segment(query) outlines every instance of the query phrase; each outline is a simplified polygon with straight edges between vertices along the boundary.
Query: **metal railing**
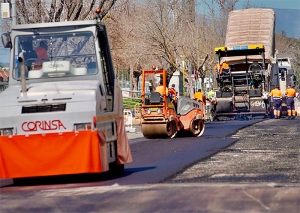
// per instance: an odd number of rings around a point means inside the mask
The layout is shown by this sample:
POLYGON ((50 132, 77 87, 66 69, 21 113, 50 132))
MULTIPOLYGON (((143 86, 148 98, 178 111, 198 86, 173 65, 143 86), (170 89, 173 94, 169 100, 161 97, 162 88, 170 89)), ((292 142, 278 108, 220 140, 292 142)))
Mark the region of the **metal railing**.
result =
POLYGON ((8 82, 0 82, 0 93, 5 90, 8 86, 8 82))
POLYGON ((141 98, 141 91, 133 90, 125 89, 121 89, 122 91, 123 98, 141 98))

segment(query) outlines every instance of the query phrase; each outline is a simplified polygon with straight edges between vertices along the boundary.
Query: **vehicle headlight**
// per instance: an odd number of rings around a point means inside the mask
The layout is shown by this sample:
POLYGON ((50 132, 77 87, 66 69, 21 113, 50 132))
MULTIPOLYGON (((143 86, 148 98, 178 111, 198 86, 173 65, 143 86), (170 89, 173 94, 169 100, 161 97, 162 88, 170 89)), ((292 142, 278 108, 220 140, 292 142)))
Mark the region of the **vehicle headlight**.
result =
POLYGON ((151 113, 151 112, 150 108, 144 108, 144 114, 146 114, 150 115, 151 113))
POLYGON ((162 113, 162 109, 160 108, 158 108, 157 111, 158 114, 161 114, 162 113))
POLYGON ((0 136, 12 135, 13 133, 13 128, 6 128, 4 129, 0 129, 0 136))
POLYGON ((92 124, 90 123, 81 123, 77 124, 74 124, 74 130, 76 131, 91 130, 92 126, 92 124))

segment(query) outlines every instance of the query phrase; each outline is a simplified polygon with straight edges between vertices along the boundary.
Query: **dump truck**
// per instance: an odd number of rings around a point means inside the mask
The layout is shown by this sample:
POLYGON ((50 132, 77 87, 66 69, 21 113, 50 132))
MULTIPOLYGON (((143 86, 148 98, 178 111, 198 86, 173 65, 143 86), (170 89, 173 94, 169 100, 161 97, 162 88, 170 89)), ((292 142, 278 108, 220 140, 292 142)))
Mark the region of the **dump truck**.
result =
POLYGON ((203 102, 198 102, 190 98, 180 96, 175 98, 168 95, 168 90, 166 81, 167 77, 166 70, 144 70, 142 73, 142 91, 141 95, 142 99, 141 118, 141 130, 145 138, 174 138, 178 132, 199 137, 204 133, 205 127, 204 118, 205 120, 205 107, 203 102), (155 75, 159 75, 162 82, 162 93, 154 91, 147 93, 146 90, 146 81, 154 77, 155 75))
POLYGON ((225 43, 225 46, 214 48, 217 58, 217 63, 221 68, 216 71, 216 77, 218 84, 218 88, 216 92, 216 101, 214 119, 228 118, 233 118, 251 119, 254 117, 267 117, 270 113, 272 106, 272 100, 268 97, 268 93, 279 83, 279 72, 275 52, 275 12, 271 9, 250 8, 252 9, 236 10, 229 13, 225 43), (222 64, 227 64, 230 68, 221 74, 222 64))
POLYGON ((20 178, 73 174, 110 172, 122 172, 125 164, 133 161, 124 125, 121 90, 118 81, 116 80, 106 27, 98 16, 95 20, 11 25, 11 32, 2 34, 3 47, 10 48, 10 66, 9 87, 0 94, 0 151, 1 155, 0 168, 0 178, 12 178, 16 180, 20 178))

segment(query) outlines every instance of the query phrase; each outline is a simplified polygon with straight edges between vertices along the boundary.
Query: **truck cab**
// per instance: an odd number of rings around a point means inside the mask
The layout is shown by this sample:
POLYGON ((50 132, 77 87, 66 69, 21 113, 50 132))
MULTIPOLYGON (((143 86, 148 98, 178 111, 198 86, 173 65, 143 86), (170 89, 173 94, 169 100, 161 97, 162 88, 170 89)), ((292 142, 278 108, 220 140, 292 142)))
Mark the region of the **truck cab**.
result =
MULTIPOLYGON (((106 171, 110 168, 124 168, 124 164, 132 160, 123 120, 122 97, 120 88, 115 76, 106 27, 102 21, 97 20, 29 24, 21 25, 13 25, 10 32, 2 34, 3 46, 11 49, 10 62, 9 87, 0 94, 0 141, 8 146, 1 146, 1 153, 6 153, 13 141, 17 144, 12 151, 23 156, 33 156, 28 158, 28 164, 19 169, 17 161, 11 162, 5 161, 1 167, 7 170, 0 173, 0 177, 23 177, 95 172, 106 171), (27 137, 35 138, 37 151, 33 152, 29 148, 21 151, 21 144, 26 142, 27 137), (63 152, 65 161, 59 162, 56 154, 44 155, 37 150, 46 150, 50 153, 63 152), (55 150, 48 144, 43 142, 46 137, 50 141, 60 141, 55 150), (42 159, 46 164, 38 165, 31 159, 42 159), (46 165, 53 162, 53 168, 48 171, 46 165), (119 147, 125 148, 125 152, 120 152, 119 147), (62 150, 68 145, 64 143, 69 143, 69 149, 62 150), (78 142, 80 134, 84 139, 78 142), (28 166, 35 169, 28 171, 28 166), (20 171, 16 173, 16 165, 20 171), (82 167, 75 166, 82 163, 82 167), (57 165, 62 163, 65 167, 57 165), (71 168, 69 162, 73 162, 71 168)), ((9 159, 14 156, 7 155, 1 157, 9 159)), ((29 142, 27 146, 32 148, 29 142)))

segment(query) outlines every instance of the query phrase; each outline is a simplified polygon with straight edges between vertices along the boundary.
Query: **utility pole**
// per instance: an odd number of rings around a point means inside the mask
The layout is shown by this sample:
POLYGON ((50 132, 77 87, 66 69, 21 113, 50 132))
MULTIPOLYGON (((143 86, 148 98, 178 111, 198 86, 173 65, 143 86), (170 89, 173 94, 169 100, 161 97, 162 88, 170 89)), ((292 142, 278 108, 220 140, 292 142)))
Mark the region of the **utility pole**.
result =
POLYGON ((12 10, 11 8, 12 15, 11 13, 12 19, 12 25, 17 25, 17 21, 16 8, 16 0, 11 0, 11 6, 12 10))
POLYGON ((186 4, 188 15, 188 21, 191 23, 195 23, 195 0, 187 0, 186 4))

